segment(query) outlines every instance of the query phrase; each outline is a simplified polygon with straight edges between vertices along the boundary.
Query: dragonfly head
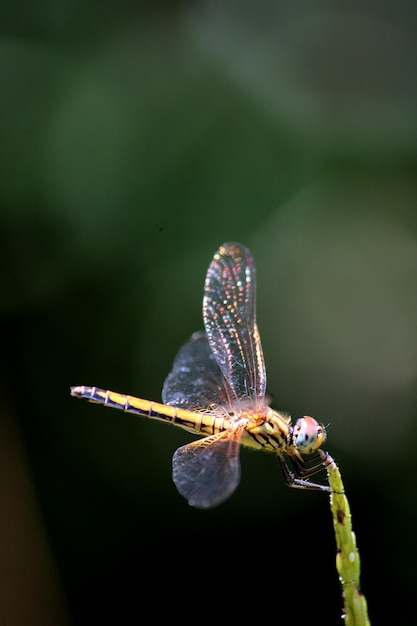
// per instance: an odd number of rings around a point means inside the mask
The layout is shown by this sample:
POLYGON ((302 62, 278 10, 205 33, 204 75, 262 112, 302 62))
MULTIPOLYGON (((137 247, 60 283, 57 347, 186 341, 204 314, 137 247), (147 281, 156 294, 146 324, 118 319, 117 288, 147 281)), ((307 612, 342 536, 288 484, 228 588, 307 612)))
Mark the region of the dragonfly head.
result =
POLYGON ((326 440, 326 431, 324 426, 320 424, 313 418, 309 416, 303 416, 296 421, 293 432, 293 442, 298 451, 303 454, 310 454, 316 451, 326 440))

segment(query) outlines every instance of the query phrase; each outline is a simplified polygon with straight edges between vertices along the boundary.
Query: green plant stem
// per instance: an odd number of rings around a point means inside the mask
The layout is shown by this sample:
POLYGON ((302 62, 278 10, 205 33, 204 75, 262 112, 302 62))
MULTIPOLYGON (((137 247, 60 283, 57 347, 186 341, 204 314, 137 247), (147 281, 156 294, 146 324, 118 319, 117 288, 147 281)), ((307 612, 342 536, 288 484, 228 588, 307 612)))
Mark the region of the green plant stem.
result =
POLYGON ((352 529, 352 521, 349 503, 345 494, 344 487, 338 466, 330 456, 322 452, 322 458, 327 470, 331 490, 330 499, 330 504, 335 534, 337 550, 336 559, 336 566, 342 588, 344 611, 343 618, 347 626, 370 626, 366 599, 360 589, 360 557, 356 542, 355 534, 352 529))

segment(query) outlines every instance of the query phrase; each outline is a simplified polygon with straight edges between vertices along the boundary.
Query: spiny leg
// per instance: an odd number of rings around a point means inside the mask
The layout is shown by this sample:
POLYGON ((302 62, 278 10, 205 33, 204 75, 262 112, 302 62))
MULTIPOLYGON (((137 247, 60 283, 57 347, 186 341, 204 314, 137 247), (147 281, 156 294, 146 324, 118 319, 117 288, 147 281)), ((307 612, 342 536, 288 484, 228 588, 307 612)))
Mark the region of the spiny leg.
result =
POLYGON ((313 482, 300 476, 309 476, 323 469, 326 464, 325 460, 309 468, 300 459, 292 457, 291 459, 295 472, 290 468, 286 459, 282 455, 278 454, 277 457, 279 461, 286 484, 292 488, 315 490, 330 492, 331 490, 329 486, 313 482))
POLYGON ((317 453, 311 458, 307 460, 298 454, 293 454, 289 455, 293 467, 296 475, 299 477, 309 477, 323 470, 329 463, 328 459, 331 458, 328 453, 320 450, 318 455, 317 453))

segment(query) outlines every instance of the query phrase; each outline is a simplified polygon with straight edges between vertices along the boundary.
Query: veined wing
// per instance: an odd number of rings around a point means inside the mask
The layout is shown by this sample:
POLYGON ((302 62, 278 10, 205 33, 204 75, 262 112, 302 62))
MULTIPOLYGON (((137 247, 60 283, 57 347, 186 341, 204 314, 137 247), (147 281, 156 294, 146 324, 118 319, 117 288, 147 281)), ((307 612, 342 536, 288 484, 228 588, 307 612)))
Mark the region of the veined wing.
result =
POLYGON ((193 334, 190 340, 180 348, 174 360, 173 367, 165 381, 162 392, 162 403, 191 410, 208 408, 212 405, 229 406, 233 397, 228 384, 225 380, 208 344, 205 332, 200 331, 193 334))
POLYGON ((173 480, 180 494, 185 497, 190 505, 199 508, 209 508, 218 505, 227 499, 240 483, 240 465, 239 456, 240 440, 243 428, 238 427, 219 434, 207 437, 181 447, 176 450, 173 457, 173 480))
POLYGON ((255 405, 264 399, 266 388, 266 374, 260 338, 256 322, 256 271, 253 258, 249 250, 237 243, 225 243, 219 248, 210 265, 206 277, 203 304, 203 317, 209 345, 220 368, 233 393, 235 400, 250 399, 255 405))

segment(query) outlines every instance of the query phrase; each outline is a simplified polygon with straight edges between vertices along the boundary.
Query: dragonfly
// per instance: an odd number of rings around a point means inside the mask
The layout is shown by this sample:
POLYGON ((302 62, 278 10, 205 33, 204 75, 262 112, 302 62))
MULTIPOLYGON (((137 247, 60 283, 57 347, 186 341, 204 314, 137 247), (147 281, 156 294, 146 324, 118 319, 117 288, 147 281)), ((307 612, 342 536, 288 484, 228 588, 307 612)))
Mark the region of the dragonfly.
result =
POLYGON ((237 488, 241 477, 240 446, 273 452, 279 461, 285 481, 289 487, 330 491, 329 486, 311 481, 311 477, 329 464, 331 457, 320 448, 326 439, 326 427, 311 416, 300 417, 293 426, 290 415, 272 409, 266 393, 266 371, 262 347, 256 319, 256 270, 253 256, 247 247, 235 242, 226 242, 218 248, 209 266, 204 285, 203 310, 204 331, 195 332, 179 350, 163 386, 161 403, 90 386, 71 386, 71 395, 127 412, 170 423, 192 433, 203 437, 180 447, 175 451, 172 461, 172 478, 179 492, 193 507, 207 509, 223 503, 237 488))

